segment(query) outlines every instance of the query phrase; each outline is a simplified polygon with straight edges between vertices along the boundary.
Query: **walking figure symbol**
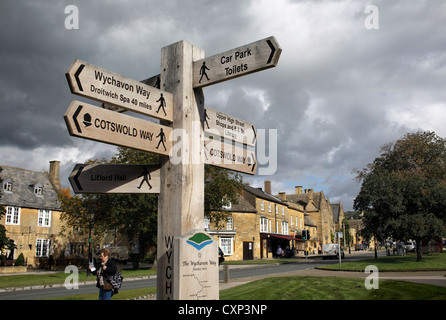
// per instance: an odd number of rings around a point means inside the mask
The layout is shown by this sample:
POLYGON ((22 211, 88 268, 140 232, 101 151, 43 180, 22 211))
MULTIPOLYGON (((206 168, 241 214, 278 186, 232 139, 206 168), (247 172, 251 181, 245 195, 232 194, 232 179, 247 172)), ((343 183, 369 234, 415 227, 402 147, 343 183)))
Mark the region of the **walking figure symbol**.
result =
POLYGON ((161 103, 160 104, 158 110, 155 112, 157 113, 159 112, 161 108, 162 108, 165 115, 167 115, 165 110, 165 106, 166 106, 165 100, 162 93, 161 94, 161 95, 159 99, 156 101, 161 103))
POLYGON ((208 130, 209 128, 210 130, 210 127, 208 123, 208 118, 210 121, 209 115, 208 117, 207 112, 205 108, 204 110, 204 122, 206 125, 208 130))
POLYGON ((163 148, 164 146, 164 151, 166 151, 167 150, 165 145, 164 143, 166 140, 165 133, 164 133, 162 128, 161 127, 160 132, 156 137, 156 138, 160 138, 159 142, 156 148, 157 150, 162 142, 163 148))
POLYGON ((209 78, 206 72, 206 70, 211 70, 206 66, 206 62, 203 62, 203 64, 200 69, 200 73, 201 77, 199 81, 200 85, 201 83, 201 81, 203 77, 204 75, 209 82, 209 78))
POLYGON ((151 179, 150 171, 149 171, 147 167, 144 167, 144 171, 143 172, 139 177, 143 177, 143 179, 140 184, 139 187, 136 188, 141 189, 142 185, 143 185, 145 181, 149 187, 149 189, 152 189, 152 187, 149 182, 151 179))

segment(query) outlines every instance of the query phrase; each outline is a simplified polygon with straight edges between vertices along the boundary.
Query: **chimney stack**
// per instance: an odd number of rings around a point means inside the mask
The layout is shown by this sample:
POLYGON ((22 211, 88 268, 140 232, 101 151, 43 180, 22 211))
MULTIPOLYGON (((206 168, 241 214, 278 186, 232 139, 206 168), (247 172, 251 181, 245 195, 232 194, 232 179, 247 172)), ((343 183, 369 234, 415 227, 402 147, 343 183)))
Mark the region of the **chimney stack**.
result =
POLYGON ((303 187, 301 186, 295 186, 295 193, 298 194, 302 194, 303 187))
POLYGON ((284 201, 288 200, 286 198, 286 192, 280 192, 279 195, 279 199, 283 200, 284 201))
POLYGON ((264 189, 266 193, 271 195, 272 194, 271 187, 271 181, 264 181, 264 189))
POLYGON ((60 161, 50 161, 50 166, 49 177, 51 182, 59 193, 61 191, 60 174, 60 161))
POLYGON ((308 190, 309 197, 309 201, 313 201, 313 189, 308 189, 307 192, 308 190))

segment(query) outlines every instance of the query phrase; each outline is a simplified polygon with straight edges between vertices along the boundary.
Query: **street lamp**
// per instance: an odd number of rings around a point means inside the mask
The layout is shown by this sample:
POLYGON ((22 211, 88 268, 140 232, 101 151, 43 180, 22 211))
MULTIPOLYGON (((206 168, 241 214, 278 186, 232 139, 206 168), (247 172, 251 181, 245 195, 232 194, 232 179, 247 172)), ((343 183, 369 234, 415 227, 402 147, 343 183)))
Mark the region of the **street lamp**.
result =
POLYGON ((89 208, 87 211, 87 214, 89 222, 89 234, 88 253, 88 260, 87 273, 87 277, 89 277, 91 272, 90 273, 89 267, 90 261, 94 260, 93 259, 92 253, 91 250, 91 240, 92 222, 93 224, 95 214, 93 209, 89 208))

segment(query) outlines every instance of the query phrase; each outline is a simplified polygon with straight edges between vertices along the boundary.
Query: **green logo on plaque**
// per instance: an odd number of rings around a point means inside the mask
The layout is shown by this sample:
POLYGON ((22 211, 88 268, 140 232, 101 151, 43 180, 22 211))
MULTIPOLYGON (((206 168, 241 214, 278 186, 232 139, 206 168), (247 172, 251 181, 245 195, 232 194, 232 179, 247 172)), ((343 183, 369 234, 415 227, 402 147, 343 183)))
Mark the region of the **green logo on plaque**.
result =
POLYGON ((187 240, 187 243, 191 245, 200 251, 203 248, 208 245, 212 243, 213 241, 210 237, 203 233, 197 233, 187 240))

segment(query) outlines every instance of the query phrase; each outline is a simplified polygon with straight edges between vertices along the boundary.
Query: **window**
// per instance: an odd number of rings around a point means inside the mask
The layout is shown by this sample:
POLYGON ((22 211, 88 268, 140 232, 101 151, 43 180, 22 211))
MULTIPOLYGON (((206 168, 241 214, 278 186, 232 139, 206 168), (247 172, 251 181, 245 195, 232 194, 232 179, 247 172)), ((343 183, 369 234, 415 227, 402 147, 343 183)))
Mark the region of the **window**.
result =
POLYGON ((272 211, 272 207, 271 209, 272 204, 270 203, 268 203, 268 209, 271 214, 272 211))
POLYGON ((39 210, 38 213, 38 226, 45 227, 50 227, 51 225, 51 210, 39 210))
POLYGON ((233 217, 228 217, 227 220, 226 229, 229 230, 234 230, 233 225, 233 217))
POLYGON ((40 184, 36 184, 34 187, 34 194, 37 196, 42 197, 43 195, 43 186, 40 184))
POLYGON ((47 257, 49 252, 50 239, 37 239, 36 246, 36 257, 47 257))
POLYGON ((3 190, 9 193, 12 192, 13 184, 11 179, 7 179, 3 181, 3 190))
POLYGON ((285 209, 284 211, 285 207, 282 207, 282 216, 285 216, 285 209))
POLYGON ((264 202, 265 201, 261 200, 261 211, 264 211, 264 202))
POLYGON ((5 223, 8 225, 19 225, 20 223, 20 208, 16 207, 7 207, 6 210, 6 218, 5 223))
POLYGON ((288 234, 288 223, 286 221, 282 221, 282 234, 288 234))
POLYGON ((220 238, 220 247, 225 255, 233 255, 233 237, 224 237, 220 238))
POLYGON ((230 210, 232 207, 232 205, 230 201, 229 200, 229 204, 228 205, 224 205, 223 204, 222 209, 226 210, 230 210))
POLYGON ((260 232, 268 232, 268 219, 263 217, 261 217, 260 220, 260 232))
POLYGON ((278 205, 275 205, 275 213, 277 217, 278 214, 278 205))

